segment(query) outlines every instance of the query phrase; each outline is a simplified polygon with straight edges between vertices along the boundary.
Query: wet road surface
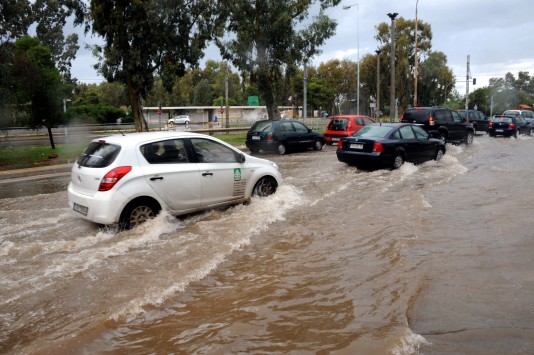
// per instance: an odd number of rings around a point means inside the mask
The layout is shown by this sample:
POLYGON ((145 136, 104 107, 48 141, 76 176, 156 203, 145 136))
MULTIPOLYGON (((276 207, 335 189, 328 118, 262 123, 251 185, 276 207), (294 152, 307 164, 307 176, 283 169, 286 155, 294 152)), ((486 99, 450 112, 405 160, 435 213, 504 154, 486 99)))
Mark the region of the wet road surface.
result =
POLYGON ((93 353, 136 354, 159 353, 202 354, 263 353, 412 354, 416 353, 527 354, 534 353, 534 324, 533 219, 530 187, 534 180, 534 138, 503 139, 477 136, 472 146, 450 146, 443 160, 416 166, 406 163, 400 170, 366 172, 337 162, 334 147, 283 156, 261 155, 277 162, 285 181, 275 195, 221 211, 212 211, 181 219, 163 215, 134 230, 117 233, 113 228, 102 228, 82 220, 66 207, 66 176, 48 178, 35 192, 28 193, 27 181, 0 185, 0 314, 0 352, 9 354, 32 353, 78 354, 93 353))

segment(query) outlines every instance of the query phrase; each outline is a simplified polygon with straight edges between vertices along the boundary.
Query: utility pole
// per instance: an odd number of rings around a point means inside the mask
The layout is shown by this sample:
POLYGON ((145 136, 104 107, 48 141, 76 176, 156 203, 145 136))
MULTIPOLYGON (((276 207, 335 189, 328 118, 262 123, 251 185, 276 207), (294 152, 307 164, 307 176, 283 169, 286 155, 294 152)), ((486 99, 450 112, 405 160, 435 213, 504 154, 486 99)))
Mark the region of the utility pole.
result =
POLYGON ((226 62, 225 75, 225 101, 226 107, 225 111, 226 117, 225 115, 226 121, 226 128, 230 128, 229 117, 229 106, 228 91, 229 71, 228 65, 228 61, 226 62))
POLYGON ((398 13, 388 13, 387 15, 391 20, 391 46, 390 57, 391 67, 390 74, 391 72, 390 105, 390 122, 394 122, 396 119, 396 108, 395 85, 395 42, 395 19, 398 13))
POLYGON ((346 10, 350 9, 352 7, 356 6, 357 12, 357 17, 356 21, 357 27, 357 79, 356 88, 357 86, 356 95, 356 114, 359 115, 360 113, 360 55, 359 46, 360 48, 359 41, 359 4, 356 3, 351 5, 343 6, 343 9, 346 10))
POLYGON ((468 106, 469 97, 468 99, 469 92, 469 83, 471 74, 470 71, 470 55, 468 55, 467 58, 467 62, 466 81, 466 93, 465 106, 466 113, 467 115, 468 106))
POLYGON ((418 11, 417 9, 419 0, 416 1, 415 23, 415 53, 414 74, 414 107, 417 107, 418 95, 417 91, 418 89, 418 11))
POLYGON ((377 119, 379 118, 380 114, 380 58, 379 56, 381 51, 380 50, 376 50, 375 52, 377 55, 377 86, 376 99, 376 103, 377 119))

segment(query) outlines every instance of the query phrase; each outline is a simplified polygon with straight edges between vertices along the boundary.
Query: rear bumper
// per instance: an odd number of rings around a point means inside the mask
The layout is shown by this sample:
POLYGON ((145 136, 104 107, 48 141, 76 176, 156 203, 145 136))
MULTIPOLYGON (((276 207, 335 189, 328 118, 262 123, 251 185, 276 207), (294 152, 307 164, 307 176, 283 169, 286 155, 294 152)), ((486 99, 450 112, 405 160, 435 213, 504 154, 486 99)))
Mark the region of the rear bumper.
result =
POLYGON ((323 136, 323 138, 324 142, 328 144, 328 143, 337 144, 337 143, 341 138, 348 137, 348 135, 346 134, 329 134, 325 133, 323 136))
POLYGON ((247 148, 252 151, 253 150, 276 151, 279 142, 275 141, 261 141, 247 140, 245 143, 247 148))
POLYGON ((516 133, 516 129, 512 129, 506 128, 503 129, 499 128, 490 128, 487 130, 488 134, 498 136, 496 135, 509 136, 513 135, 516 133))
POLYGON ((374 152, 370 153, 357 152, 351 151, 338 150, 336 153, 338 160, 345 163, 353 165, 380 167, 388 168, 393 165, 393 158, 391 154, 374 152))
POLYGON ((126 200, 121 193, 114 193, 98 192, 93 196, 84 195, 77 192, 73 189, 72 184, 69 184, 67 191, 68 195, 68 207, 75 212, 77 216, 100 224, 113 224, 119 222, 120 212, 126 200), (82 214, 74 209, 75 204, 87 208, 87 214, 82 214))

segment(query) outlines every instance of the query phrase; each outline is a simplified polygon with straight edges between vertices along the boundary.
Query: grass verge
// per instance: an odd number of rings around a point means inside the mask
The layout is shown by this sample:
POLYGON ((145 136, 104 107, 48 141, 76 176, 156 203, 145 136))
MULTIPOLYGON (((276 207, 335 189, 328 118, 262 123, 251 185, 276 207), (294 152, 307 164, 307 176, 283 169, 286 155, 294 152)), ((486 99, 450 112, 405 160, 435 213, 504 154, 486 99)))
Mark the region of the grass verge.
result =
MULTIPOLYGON (((87 145, 87 141, 83 143, 76 143, 60 145, 56 144, 56 149, 53 149, 49 146, 12 146, 0 148, 0 170, 5 170, 44 166, 51 165, 73 161, 78 157, 87 145)), ((216 134, 215 137, 237 147, 243 146, 245 143, 246 133, 238 134, 216 134)))

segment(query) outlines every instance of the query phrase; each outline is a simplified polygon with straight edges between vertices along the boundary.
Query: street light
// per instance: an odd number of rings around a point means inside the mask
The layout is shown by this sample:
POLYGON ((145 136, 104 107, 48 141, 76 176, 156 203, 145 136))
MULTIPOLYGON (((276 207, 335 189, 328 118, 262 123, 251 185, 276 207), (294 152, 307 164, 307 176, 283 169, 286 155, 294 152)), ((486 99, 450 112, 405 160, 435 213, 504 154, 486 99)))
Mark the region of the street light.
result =
MULTIPOLYGON (((68 143, 68 133, 67 124, 65 121, 64 127, 65 143, 68 143)), ((71 102, 71 100, 69 99, 64 98, 63 101, 63 111, 65 115, 67 111, 66 106, 67 102, 71 102)))
POLYGON ((396 108, 395 85, 395 19, 398 13, 388 13, 387 15, 391 20, 391 49, 390 54, 391 68, 390 73, 391 71, 390 105, 390 121, 393 122, 396 120, 396 108))
POLYGON ((353 4, 351 5, 342 6, 344 10, 347 10, 355 6, 356 6, 357 10, 357 95, 356 93, 357 99, 356 97, 357 105, 357 113, 359 116, 360 112, 360 66, 359 45, 359 4, 353 4))

